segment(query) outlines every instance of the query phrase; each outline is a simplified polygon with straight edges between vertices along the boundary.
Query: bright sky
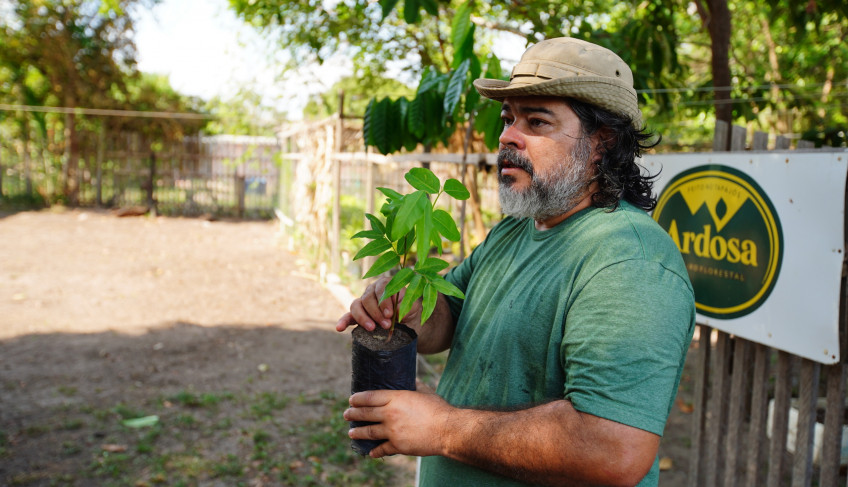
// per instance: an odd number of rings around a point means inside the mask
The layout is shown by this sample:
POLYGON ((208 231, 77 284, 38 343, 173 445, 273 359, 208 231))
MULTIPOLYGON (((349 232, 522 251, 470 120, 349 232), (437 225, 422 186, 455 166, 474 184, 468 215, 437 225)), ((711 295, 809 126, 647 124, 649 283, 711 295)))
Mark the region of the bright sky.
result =
MULTIPOLYGON (((266 104, 286 111, 293 120, 299 118, 309 95, 326 91, 344 74, 346 62, 340 59, 327 61, 324 65, 307 67, 283 84, 277 71, 284 61, 270 62, 269 56, 284 56, 279 49, 272 46, 254 29, 244 24, 228 6, 227 0, 163 0, 151 10, 141 10, 136 17, 136 44, 138 51, 138 66, 141 71, 168 75, 172 86, 179 92, 208 99, 217 95, 226 100, 234 95, 243 87, 262 93, 266 104)), ((524 47, 521 39, 505 37, 496 42, 495 49, 501 59, 512 65, 518 58, 524 47)))
POLYGON ((277 67, 284 62, 274 63, 268 57, 281 54, 279 49, 269 45, 256 30, 244 24, 227 5, 227 0, 164 0, 151 10, 139 11, 136 22, 136 44, 138 51, 138 66, 141 71, 168 75, 172 86, 179 92, 208 99, 217 96, 226 99, 232 97, 243 87, 262 93, 266 104, 286 110, 296 119, 308 98, 303 95, 326 91, 343 73, 340 61, 327 63, 322 67, 314 67, 301 73, 285 84, 278 79, 277 67))

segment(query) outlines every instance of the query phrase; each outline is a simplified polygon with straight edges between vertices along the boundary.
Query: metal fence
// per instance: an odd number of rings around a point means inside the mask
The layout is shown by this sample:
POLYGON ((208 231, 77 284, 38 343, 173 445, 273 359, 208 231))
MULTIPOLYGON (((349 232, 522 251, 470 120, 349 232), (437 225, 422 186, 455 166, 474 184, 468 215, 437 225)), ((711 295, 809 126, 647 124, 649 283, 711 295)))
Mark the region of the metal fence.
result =
MULTIPOLYGON (((74 173, 77 205, 116 208, 134 206, 146 206, 160 214, 188 216, 208 215, 253 218, 270 218, 279 202, 281 175, 280 147, 276 138, 220 135, 185 137, 182 141, 166 145, 149 141, 137 133, 100 134, 84 133, 79 144, 79 167, 74 173)), ((11 198, 37 196, 49 201, 61 200, 66 174, 64 156, 50 149, 14 141, 0 142, 0 197, 11 198)))

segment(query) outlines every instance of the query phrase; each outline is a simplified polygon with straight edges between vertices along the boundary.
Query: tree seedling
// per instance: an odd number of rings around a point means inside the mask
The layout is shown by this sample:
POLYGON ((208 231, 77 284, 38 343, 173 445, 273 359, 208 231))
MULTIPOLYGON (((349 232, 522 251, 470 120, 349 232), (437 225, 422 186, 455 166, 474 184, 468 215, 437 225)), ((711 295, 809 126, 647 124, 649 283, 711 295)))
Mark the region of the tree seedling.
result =
POLYGON ((442 255, 442 237, 452 242, 460 241, 460 230, 448 211, 434 208, 443 193, 458 200, 464 200, 470 197, 470 193, 462 183, 455 179, 448 179, 443 187, 438 177, 430 170, 425 168, 412 168, 405 174, 405 178, 416 191, 404 195, 388 188, 376 188, 388 198, 377 216, 365 213, 372 229, 358 232, 352 238, 366 238, 371 239, 354 257, 354 261, 369 256, 377 258, 362 279, 367 279, 398 268, 379 299, 381 303, 391 296, 394 300, 394 313, 389 336, 390 340, 396 324, 411 310, 415 301, 422 299, 421 325, 425 323, 435 309, 438 293, 464 299, 464 294, 439 273, 450 265, 441 258, 430 256, 431 249, 435 247, 437 254, 442 255), (401 303, 397 305, 397 295, 406 286, 406 291, 401 303), (430 195, 435 195, 431 204, 430 195))

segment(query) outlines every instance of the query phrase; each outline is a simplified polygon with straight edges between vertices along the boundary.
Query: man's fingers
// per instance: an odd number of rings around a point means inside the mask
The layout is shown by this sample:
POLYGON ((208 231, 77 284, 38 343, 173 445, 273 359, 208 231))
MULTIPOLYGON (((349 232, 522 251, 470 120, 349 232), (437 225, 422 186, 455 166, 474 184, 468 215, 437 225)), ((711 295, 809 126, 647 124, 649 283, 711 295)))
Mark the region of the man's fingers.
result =
POLYGON ((370 450, 372 451, 368 454, 373 458, 381 458, 385 456, 392 456, 400 452, 394 447, 390 441, 387 441, 370 450))
POLYGON ((393 312, 391 299, 387 299, 380 304, 379 300, 385 287, 385 283, 379 282, 369 286, 361 298, 360 302, 364 310, 371 319, 378 323, 384 328, 389 328, 391 325, 391 319, 393 312))
POLYGON ((344 419, 348 421, 375 422, 381 422, 383 418, 379 413, 379 409, 370 407, 359 407, 353 408, 353 407, 346 410, 343 414, 344 419))
POLYGON ((391 391, 372 390, 370 391, 365 391, 356 393, 349 397, 349 402, 350 406, 355 408, 364 407, 378 407, 385 406, 390 400, 391 391))
POLYGON ((384 440, 387 436, 385 432, 385 428, 380 424, 372 424, 349 429, 349 436, 351 439, 362 440, 384 440))

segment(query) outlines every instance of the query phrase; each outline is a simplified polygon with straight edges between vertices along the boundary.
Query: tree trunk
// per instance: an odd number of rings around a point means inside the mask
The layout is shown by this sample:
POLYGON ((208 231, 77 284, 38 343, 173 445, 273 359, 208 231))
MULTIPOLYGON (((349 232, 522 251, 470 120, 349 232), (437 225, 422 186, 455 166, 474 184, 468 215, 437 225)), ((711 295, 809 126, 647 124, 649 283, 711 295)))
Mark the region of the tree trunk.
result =
MULTIPOLYGON (((731 16, 728 5, 727 0, 706 0, 706 9, 699 0, 695 3, 704 25, 707 29, 711 39, 711 49, 712 53, 711 66, 713 78, 715 111, 716 120, 726 121, 728 128, 732 126, 732 111, 730 86, 731 82, 731 77, 729 61, 731 26, 731 16)), ((730 140, 729 133, 725 140, 730 140)))

